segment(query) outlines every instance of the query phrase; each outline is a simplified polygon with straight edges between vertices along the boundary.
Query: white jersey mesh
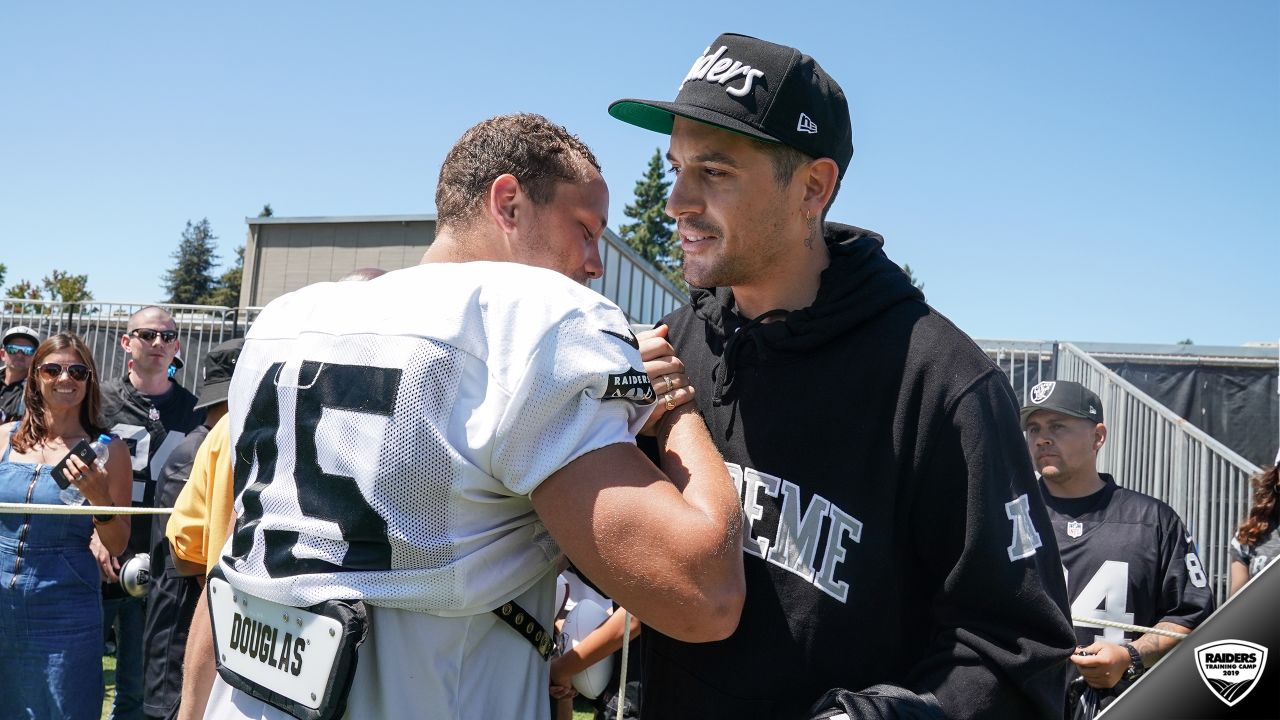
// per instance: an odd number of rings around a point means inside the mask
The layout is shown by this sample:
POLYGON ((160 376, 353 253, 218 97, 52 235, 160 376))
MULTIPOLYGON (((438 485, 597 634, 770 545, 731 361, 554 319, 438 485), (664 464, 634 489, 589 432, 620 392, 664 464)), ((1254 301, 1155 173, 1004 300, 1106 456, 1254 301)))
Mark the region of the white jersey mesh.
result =
POLYGON ((368 283, 326 283, 308 287, 272 302, 253 326, 237 365, 229 398, 237 478, 237 525, 220 564, 233 585, 276 602, 303 606, 338 597, 447 616, 487 612, 532 586, 549 569, 560 552, 533 510, 528 496, 546 477, 586 452, 632 439, 651 408, 652 391, 623 397, 617 387, 634 381, 641 365, 623 314, 605 298, 552 272, 503 262, 427 265, 394 272, 368 283))

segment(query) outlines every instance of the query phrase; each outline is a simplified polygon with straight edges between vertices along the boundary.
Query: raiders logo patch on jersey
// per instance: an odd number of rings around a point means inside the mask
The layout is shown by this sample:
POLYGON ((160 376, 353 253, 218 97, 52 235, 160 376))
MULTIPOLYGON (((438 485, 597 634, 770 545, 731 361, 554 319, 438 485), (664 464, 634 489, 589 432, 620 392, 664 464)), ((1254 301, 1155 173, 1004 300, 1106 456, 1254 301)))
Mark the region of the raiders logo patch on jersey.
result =
POLYGON ((625 399, 640 405, 651 404, 655 399, 655 394, 648 377, 644 372, 633 368, 623 374, 609 374, 608 383, 602 399, 625 399))

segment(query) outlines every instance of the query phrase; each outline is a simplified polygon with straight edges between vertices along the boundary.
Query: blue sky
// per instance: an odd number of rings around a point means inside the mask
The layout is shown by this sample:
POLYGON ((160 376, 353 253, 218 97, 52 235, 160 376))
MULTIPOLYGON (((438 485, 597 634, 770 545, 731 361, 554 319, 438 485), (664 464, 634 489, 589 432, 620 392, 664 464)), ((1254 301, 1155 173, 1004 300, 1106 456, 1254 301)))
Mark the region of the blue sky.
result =
POLYGON ((564 124, 595 148, 612 189, 610 226, 616 227, 648 158, 667 139, 612 120, 604 108, 620 96, 670 99, 695 56, 721 31, 743 32, 798 47, 817 58, 845 89, 853 115, 855 157, 830 218, 877 230, 893 260, 912 264, 933 304, 975 337, 1232 344, 1280 338, 1276 276, 1280 251, 1280 3, 1264 0, 1224 2, 888 2, 454 4, 439 9, 426 3, 220 2, 197 8, 169 3, 6 3, 0 13, 0 260, 9 267, 6 286, 26 277, 36 282, 54 268, 89 274, 89 287, 99 300, 154 301, 186 221, 209 217, 226 260, 247 234, 244 220, 269 202, 280 216, 431 213, 438 164, 461 131, 490 114, 534 110, 564 124))

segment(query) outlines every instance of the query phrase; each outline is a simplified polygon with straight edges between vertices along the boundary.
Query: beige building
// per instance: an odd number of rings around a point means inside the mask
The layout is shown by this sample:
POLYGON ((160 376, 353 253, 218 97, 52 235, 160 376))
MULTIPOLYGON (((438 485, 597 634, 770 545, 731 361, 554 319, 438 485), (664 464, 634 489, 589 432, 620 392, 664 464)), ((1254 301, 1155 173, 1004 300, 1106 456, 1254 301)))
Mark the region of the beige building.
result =
MULTIPOLYGON (((262 307, 278 296, 316 282, 333 281, 360 267, 379 267, 390 271, 417 264, 435 237, 436 216, 432 214, 413 215, 326 217, 247 217, 248 232, 243 269, 241 299, 242 308, 262 307)), ((685 302, 686 295, 635 253, 609 229, 600 243, 605 276, 589 285, 618 304, 634 323, 652 323, 685 302)))

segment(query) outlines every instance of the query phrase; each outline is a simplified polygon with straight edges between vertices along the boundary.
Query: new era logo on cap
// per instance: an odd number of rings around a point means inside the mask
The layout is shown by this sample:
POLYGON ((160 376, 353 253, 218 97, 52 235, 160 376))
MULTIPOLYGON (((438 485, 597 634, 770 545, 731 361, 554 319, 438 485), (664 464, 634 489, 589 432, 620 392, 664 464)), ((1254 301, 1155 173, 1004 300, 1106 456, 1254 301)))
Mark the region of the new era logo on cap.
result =
POLYGON ((797 131, 813 134, 818 134, 818 128, 816 124, 809 116, 802 112, 799 116, 797 127, 797 131))

